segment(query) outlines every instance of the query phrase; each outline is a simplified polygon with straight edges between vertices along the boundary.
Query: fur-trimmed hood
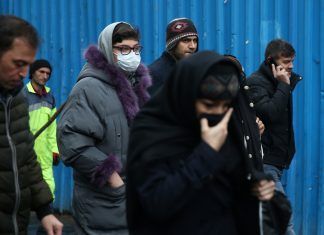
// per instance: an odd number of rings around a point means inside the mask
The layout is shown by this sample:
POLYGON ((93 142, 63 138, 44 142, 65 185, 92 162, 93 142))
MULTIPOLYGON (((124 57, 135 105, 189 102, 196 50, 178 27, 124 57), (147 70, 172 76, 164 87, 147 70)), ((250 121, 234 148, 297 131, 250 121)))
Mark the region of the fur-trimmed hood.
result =
POLYGON ((132 86, 124 71, 117 66, 113 64, 108 63, 102 52, 95 46, 90 46, 85 53, 85 58, 87 62, 80 73, 78 79, 78 81, 86 77, 92 77, 100 80, 104 82, 109 84, 114 87, 121 102, 123 106, 128 121, 132 121, 139 110, 139 109, 150 97, 146 89, 151 85, 151 78, 149 74, 148 69, 141 63, 138 68, 134 74, 130 74, 129 76, 135 77, 136 80, 135 85, 132 86))

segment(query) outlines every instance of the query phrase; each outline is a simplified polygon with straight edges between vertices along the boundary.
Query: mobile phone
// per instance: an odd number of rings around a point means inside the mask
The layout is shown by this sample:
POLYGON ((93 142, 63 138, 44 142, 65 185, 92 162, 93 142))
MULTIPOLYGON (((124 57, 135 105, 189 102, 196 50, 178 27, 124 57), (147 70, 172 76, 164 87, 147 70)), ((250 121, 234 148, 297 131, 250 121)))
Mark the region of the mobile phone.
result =
POLYGON ((267 59, 267 63, 270 67, 271 68, 272 68, 272 64, 274 64, 276 68, 278 66, 274 59, 272 58, 274 57, 268 57, 267 59))

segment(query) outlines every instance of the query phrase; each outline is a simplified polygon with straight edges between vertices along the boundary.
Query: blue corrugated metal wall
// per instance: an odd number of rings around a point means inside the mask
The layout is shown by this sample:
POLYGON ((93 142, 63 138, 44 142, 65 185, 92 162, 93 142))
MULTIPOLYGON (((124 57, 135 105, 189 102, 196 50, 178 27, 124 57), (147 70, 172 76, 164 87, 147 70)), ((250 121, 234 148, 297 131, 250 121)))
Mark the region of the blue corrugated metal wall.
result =
MULTIPOLYGON (((324 79, 323 75, 324 65, 324 0, 206 0, 49 0, 1 0, 0 5, 0 13, 17 15, 33 23, 44 41, 37 56, 49 59, 54 67, 54 74, 49 84, 54 89, 58 104, 62 103, 66 98, 75 82, 78 73, 84 61, 82 57, 83 52, 90 43, 96 43, 100 31, 108 24, 115 21, 127 21, 140 28, 142 37, 141 41, 144 46, 142 57, 145 63, 150 63, 162 53, 165 43, 165 27, 170 20, 177 17, 190 17, 195 23, 200 34, 199 43, 200 50, 207 49, 215 50, 221 53, 230 53, 236 55, 241 61, 248 75, 255 70, 262 60, 265 47, 268 41, 277 37, 284 38, 293 44, 297 52, 295 63, 295 70, 305 78, 298 86, 294 93, 294 124, 296 132, 297 153, 290 169, 284 177, 286 188, 294 209, 294 220, 297 234, 324 235, 324 136, 319 134, 324 132, 324 79)), ((55 206, 61 210, 70 210, 72 186, 71 170, 60 165, 55 170, 57 189, 55 206)))

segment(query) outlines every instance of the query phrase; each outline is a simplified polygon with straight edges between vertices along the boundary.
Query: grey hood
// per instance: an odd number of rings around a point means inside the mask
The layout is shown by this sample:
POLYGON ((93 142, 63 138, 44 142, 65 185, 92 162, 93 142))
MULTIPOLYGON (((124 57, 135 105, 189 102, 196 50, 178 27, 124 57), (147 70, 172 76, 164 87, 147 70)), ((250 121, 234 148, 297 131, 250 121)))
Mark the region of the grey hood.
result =
POLYGON ((99 50, 103 53, 106 58, 108 62, 108 63, 112 64, 114 63, 114 59, 112 49, 112 38, 113 32, 116 26, 121 23, 127 24, 131 27, 133 28, 131 25, 126 22, 114 22, 116 23, 109 24, 100 34, 98 38, 98 46, 99 50))

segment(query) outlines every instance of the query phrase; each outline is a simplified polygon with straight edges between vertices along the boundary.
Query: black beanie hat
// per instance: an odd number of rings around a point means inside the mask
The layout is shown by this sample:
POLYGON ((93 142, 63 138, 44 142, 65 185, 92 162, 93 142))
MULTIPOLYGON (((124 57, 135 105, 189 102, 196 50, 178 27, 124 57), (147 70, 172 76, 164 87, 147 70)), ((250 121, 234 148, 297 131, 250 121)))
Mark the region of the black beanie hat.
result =
POLYGON ((190 19, 186 18, 179 18, 172 20, 168 25, 166 31, 166 50, 168 51, 172 50, 179 40, 185 37, 192 36, 196 36, 198 39, 198 36, 197 31, 193 23, 190 19))
POLYGON ((33 73, 34 75, 34 72, 41 68, 45 67, 49 68, 52 73, 52 68, 50 64, 47 60, 41 59, 38 60, 34 61, 35 62, 31 64, 29 70, 29 77, 31 80, 33 73))
POLYGON ((205 77, 202 81, 200 86, 200 90, 198 96, 200 98, 215 100, 231 100, 235 98, 238 92, 239 88, 240 70, 239 72, 238 67, 233 64, 226 62, 221 62, 212 67, 207 73, 205 77))

